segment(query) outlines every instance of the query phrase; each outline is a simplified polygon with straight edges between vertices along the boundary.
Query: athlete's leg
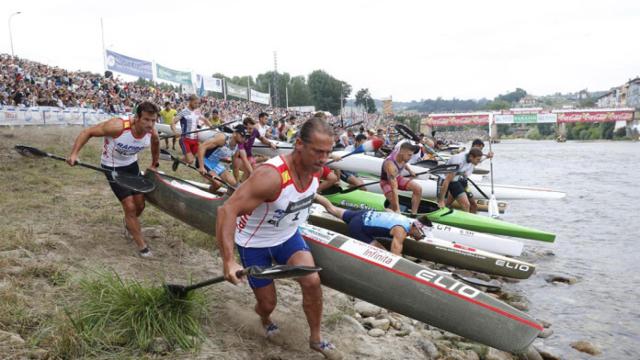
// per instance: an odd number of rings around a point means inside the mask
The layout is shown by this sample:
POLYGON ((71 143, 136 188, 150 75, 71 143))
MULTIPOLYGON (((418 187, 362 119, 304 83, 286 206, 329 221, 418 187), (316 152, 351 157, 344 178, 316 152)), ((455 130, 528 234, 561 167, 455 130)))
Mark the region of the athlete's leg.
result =
POLYGON ((144 240, 141 232, 141 228, 137 214, 138 208, 134 199, 134 195, 124 197, 121 202, 124 212, 125 218, 125 222, 128 230, 136 244, 139 250, 142 250, 147 246, 144 240))
MULTIPOLYGON (((297 279, 301 286, 303 299, 303 309, 305 313, 310 330, 310 342, 319 342, 321 339, 320 331, 323 307, 322 298, 322 290, 320 284, 320 279, 318 273, 313 273, 297 279)), ((309 251, 301 250, 293 254, 288 260, 287 264, 292 265, 298 265, 315 266, 313 258, 309 251)))
POLYGON ((412 191, 412 202, 411 211, 413 214, 417 214, 421 200, 422 200, 422 188, 418 183, 414 181, 410 181, 406 186, 407 190, 412 191))

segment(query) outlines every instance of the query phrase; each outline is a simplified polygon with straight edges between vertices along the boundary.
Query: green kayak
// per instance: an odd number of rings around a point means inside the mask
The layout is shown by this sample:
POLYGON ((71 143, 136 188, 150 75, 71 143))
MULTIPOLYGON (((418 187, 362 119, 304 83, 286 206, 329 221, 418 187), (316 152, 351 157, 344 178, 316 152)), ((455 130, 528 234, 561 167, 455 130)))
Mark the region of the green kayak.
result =
MULTIPOLYGON (((474 231, 529 239, 550 242, 555 241, 555 234, 514 224, 500 220, 448 208, 441 208, 434 202, 423 199, 420 204, 418 212, 426 216, 433 222, 474 231)), ((365 191, 357 190, 346 193, 341 193, 339 187, 333 187, 323 193, 333 204, 341 207, 355 209, 362 209, 385 210, 387 201, 383 195, 365 191)), ((399 198, 401 210, 405 211, 411 206, 411 198, 401 195, 399 198)))

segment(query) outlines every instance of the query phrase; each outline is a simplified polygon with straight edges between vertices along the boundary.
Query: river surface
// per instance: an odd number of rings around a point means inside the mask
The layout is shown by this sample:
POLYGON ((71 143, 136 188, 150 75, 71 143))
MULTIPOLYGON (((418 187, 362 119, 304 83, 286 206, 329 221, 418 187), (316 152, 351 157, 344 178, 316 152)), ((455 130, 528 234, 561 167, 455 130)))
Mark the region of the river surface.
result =
POLYGON ((530 253, 540 253, 547 249, 552 250, 555 256, 534 256, 532 260, 537 266, 537 273, 531 278, 508 288, 521 291, 531 301, 529 314, 552 323, 553 335, 542 341, 544 348, 567 359, 589 359, 594 357, 572 350, 570 343, 579 340, 589 340, 603 351, 600 359, 640 359, 640 143, 626 142, 575 142, 529 141, 502 141, 494 146, 494 183, 545 187, 567 192, 566 199, 551 201, 510 201, 504 220, 555 232, 558 236, 554 244, 525 240, 530 253), (560 274, 577 278, 578 282, 573 285, 547 283, 544 276, 552 274, 560 274))

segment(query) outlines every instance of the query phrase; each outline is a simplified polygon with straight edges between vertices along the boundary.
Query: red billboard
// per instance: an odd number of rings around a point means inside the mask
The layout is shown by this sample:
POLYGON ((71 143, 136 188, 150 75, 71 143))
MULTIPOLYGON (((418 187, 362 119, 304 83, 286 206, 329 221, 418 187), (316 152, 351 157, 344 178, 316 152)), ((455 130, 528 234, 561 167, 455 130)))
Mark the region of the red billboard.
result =
POLYGON ((629 110, 609 110, 605 111, 581 111, 561 112, 557 112, 557 122, 560 123, 593 122, 603 122, 626 121, 633 120, 634 112, 629 110))
POLYGON ((424 124, 432 127, 435 126, 453 126, 476 125, 488 125, 489 121, 489 114, 479 114, 469 113, 465 114, 461 113, 462 114, 431 114, 425 119, 424 124))

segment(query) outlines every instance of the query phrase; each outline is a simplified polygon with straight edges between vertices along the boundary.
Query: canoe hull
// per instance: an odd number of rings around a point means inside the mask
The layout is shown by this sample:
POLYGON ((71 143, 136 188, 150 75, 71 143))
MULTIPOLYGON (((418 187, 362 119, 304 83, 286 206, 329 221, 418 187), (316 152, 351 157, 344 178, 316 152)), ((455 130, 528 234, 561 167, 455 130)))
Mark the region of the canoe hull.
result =
MULTIPOLYGON (((477 249, 468 246, 439 239, 435 237, 420 242, 407 237, 403 244, 403 254, 425 260, 489 274, 520 279, 527 279, 532 275, 535 269, 534 265, 477 249)), ((341 220, 336 218, 319 207, 314 207, 308 220, 310 224, 334 231, 343 235, 350 236, 347 225, 341 220)))
POLYGON ((529 316, 482 292, 457 280, 409 261, 386 251, 336 233, 310 225, 303 225, 300 230, 312 251, 316 264, 324 269, 320 273, 323 285, 439 328, 504 351, 513 352, 524 352, 536 338, 542 328, 536 321, 529 316))

